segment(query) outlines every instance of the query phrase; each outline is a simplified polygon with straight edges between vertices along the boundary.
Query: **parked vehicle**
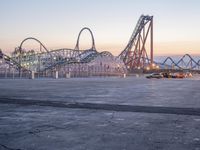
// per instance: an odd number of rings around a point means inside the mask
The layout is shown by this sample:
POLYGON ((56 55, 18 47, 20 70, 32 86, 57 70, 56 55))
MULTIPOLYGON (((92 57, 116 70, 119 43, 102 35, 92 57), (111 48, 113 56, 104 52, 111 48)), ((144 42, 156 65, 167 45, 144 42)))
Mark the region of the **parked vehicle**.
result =
POLYGON ((150 79, 153 78, 157 78, 158 79, 163 78, 163 75, 160 73, 153 73, 151 74, 146 76, 146 78, 150 79))
POLYGON ((177 73, 176 76, 176 78, 185 78, 185 74, 183 73, 177 73))
POLYGON ((153 73, 151 74, 146 76, 146 78, 150 79, 153 78, 158 78, 156 79, 165 78, 178 78, 182 79, 183 78, 187 78, 192 77, 192 74, 189 72, 185 73, 181 72, 172 73, 168 72, 163 72, 161 73, 153 73))
POLYGON ((173 78, 173 74, 168 72, 163 72, 162 74, 164 78, 173 78))

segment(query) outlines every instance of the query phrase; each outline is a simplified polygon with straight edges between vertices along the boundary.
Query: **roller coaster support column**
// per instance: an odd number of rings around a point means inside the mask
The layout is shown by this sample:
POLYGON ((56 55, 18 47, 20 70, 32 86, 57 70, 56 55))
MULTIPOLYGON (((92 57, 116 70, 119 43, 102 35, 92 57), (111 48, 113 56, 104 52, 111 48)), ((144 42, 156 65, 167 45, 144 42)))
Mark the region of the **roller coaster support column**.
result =
POLYGON ((22 72, 21 63, 22 55, 21 57, 21 52, 20 50, 19 59, 19 78, 23 77, 22 76, 22 73, 21 70, 22 72))
POLYGON ((151 57, 150 60, 151 58, 151 66, 153 63, 153 58, 154 60, 153 55, 153 18, 152 16, 151 25, 151 55, 150 53, 151 57))
POLYGON ((31 79, 35 79, 35 72, 33 71, 31 71, 31 79))
POLYGON ((55 74, 55 79, 58 79, 58 71, 56 69, 55 74))

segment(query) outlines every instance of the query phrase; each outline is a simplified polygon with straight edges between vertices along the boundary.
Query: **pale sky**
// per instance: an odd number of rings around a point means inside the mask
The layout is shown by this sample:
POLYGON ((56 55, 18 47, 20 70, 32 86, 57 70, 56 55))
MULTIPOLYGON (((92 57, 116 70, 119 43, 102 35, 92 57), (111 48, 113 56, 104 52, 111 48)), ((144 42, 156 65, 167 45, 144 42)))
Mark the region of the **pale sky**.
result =
MULTIPOLYGON (((190 54, 200 54, 200 0, 0 0, 0 48, 5 52, 9 53, 17 46, 19 46, 21 41, 27 37, 35 37, 44 43, 48 49, 67 48, 74 48, 79 31, 85 26, 90 28, 94 35, 96 43, 96 47, 98 51, 106 50, 111 52, 115 55, 118 55, 125 47, 130 37, 141 14, 154 15, 154 51, 155 55, 181 54, 189 53, 190 54)), ((91 39, 88 32, 84 32, 81 37, 80 46, 82 49, 91 47, 91 39)), ((36 46, 35 42, 29 42, 25 45, 29 48, 36 46)))

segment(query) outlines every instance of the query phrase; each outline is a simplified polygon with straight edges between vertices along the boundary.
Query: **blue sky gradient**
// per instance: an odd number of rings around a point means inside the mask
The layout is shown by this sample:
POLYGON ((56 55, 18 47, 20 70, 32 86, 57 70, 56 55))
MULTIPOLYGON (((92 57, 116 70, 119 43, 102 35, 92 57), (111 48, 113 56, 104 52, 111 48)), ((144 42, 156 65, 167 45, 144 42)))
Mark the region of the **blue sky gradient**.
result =
MULTIPOLYGON (((14 47, 18 46, 23 39, 30 36, 35 37, 42 41, 49 49, 61 48, 65 47, 70 48, 74 48, 77 36, 82 27, 88 26, 87 27, 91 28, 95 37, 96 46, 99 51, 107 50, 116 55, 125 47, 130 37, 138 19, 141 14, 148 14, 154 16, 154 50, 156 55, 179 54, 189 53, 192 54, 199 54, 200 52, 200 1, 198 0, 146 0, 0 0, 0 17, 1 21, 0 26, 0 48, 8 53, 12 51, 14 47)), ((84 32, 80 42, 81 48, 89 48, 91 44, 91 40, 90 35, 86 32, 84 32)), ((27 47, 33 47, 36 43, 27 43, 27 47)))

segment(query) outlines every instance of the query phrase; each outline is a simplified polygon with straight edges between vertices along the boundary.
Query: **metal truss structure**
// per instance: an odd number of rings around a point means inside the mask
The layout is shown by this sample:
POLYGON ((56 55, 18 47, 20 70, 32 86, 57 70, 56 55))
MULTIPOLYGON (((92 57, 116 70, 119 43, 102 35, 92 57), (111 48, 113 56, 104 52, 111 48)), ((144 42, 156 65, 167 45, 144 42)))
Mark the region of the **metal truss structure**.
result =
POLYGON ((143 69, 147 66, 151 65, 153 62, 153 16, 149 16, 141 15, 134 30, 128 43, 124 50, 122 51, 118 57, 123 60, 123 61, 127 67, 128 70, 130 71, 141 68, 142 69, 143 69), (147 52, 148 38, 150 39, 150 51, 149 53, 147 52), (150 58, 149 56, 150 53, 150 58))
POLYGON ((187 70, 200 70, 200 58, 199 60, 195 60, 191 55, 187 54, 185 54, 185 55, 180 58, 180 59, 176 61, 172 58, 171 57, 167 57, 162 63, 158 63, 154 62, 160 66, 160 68, 167 69, 172 69, 187 70))
POLYGON ((19 63, 15 61, 11 58, 5 54, 0 50, 0 57, 1 63, 0 64, 6 66, 6 67, 11 66, 14 68, 19 68, 20 67, 19 63))
POLYGON ((0 74, 10 72, 14 74, 19 71, 19 77, 24 76, 23 73, 29 73, 29 74, 33 72, 39 74, 49 73, 50 74, 56 71, 59 71, 63 74, 68 73, 87 72, 88 75, 92 72, 93 75, 99 75, 107 73, 120 73, 133 72, 137 70, 155 69, 155 67, 160 69, 189 70, 200 70, 200 61, 193 58, 188 54, 185 55, 177 61, 173 60, 171 57, 167 57, 162 63, 154 61, 153 52, 153 16, 141 15, 127 45, 121 53, 115 58, 111 53, 106 51, 98 52, 96 49, 94 36, 91 30, 87 27, 82 28, 78 35, 77 41, 74 49, 65 48, 61 49, 52 50, 48 50, 46 46, 42 42, 35 38, 31 37, 25 39, 21 42, 19 47, 17 47, 10 57, 4 54, 0 50, 0 74), (91 48, 84 50, 80 50, 79 43, 80 37, 83 31, 88 30, 91 36, 92 42, 91 48), (39 44, 39 48, 32 50, 26 50, 24 44, 28 41, 34 41, 39 44))
MULTIPOLYGON (((112 70, 112 71, 116 72, 120 68, 125 67, 120 61, 115 59, 115 58, 111 53, 106 51, 100 52, 96 50, 94 37, 92 32, 89 28, 85 27, 79 32, 75 48, 74 49, 70 49, 66 48, 54 50, 48 50, 44 44, 39 40, 35 38, 31 37, 25 39, 21 42, 19 48, 18 46, 12 54, 7 63, 9 63, 12 61, 16 71, 19 71, 19 77, 22 77, 25 70, 30 72, 31 73, 32 72, 40 74, 53 72, 61 70, 68 67, 68 71, 77 69, 77 65, 79 65, 79 71, 81 67, 81 66, 85 66, 85 63, 88 67, 94 68, 94 70, 101 70, 102 73, 102 69, 97 69, 98 67, 100 68, 104 68, 104 72, 105 70, 107 72, 112 70), (91 48, 84 50, 80 50, 79 47, 79 42, 81 34, 84 30, 88 30, 91 35, 92 39, 92 44, 91 48), (36 49, 32 50, 28 50, 24 48, 24 44, 28 41, 34 41, 38 43, 39 45, 39 49, 37 52, 36 49), (96 67, 91 65, 95 64, 97 66, 96 67), (99 64, 94 63, 95 61, 99 63, 99 64), (106 64, 104 63, 106 60, 106 64), (69 70, 69 66, 71 67, 69 70), (111 68, 116 68, 114 69, 111 68)), ((125 71, 124 69, 120 69, 121 71, 125 71)), ((5 55, 2 53, 3 56, 7 56, 5 55)))
POLYGON ((20 67, 21 69, 22 72, 23 70, 24 75, 29 75, 30 73, 31 72, 27 69, 21 66, 20 65, 19 63, 7 55, 5 54, 0 50, 0 77, 2 77, 2 76, 7 78, 8 77, 13 77, 17 75, 18 77, 19 69, 20 67), (9 75, 12 73, 12 76, 9 75))

